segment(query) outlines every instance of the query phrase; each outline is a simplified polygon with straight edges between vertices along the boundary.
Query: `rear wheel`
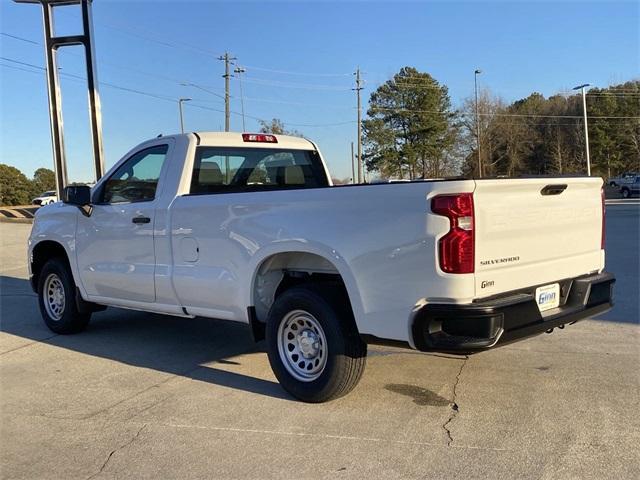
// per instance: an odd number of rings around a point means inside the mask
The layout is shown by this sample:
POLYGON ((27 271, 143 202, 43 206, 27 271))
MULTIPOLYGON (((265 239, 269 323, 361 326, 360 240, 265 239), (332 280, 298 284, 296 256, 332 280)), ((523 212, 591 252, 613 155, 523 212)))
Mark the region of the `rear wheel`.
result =
POLYGON ((275 301, 269 313, 266 330, 266 338, 269 361, 276 377, 285 390, 302 401, 317 403, 334 399, 346 394, 356 386, 362 376, 366 361, 366 345, 359 336, 346 294, 340 286, 309 285, 293 287, 281 294, 275 301))
POLYGON ((75 300, 76 287, 72 275, 66 262, 61 258, 54 258, 47 261, 39 274, 38 291, 38 297, 41 314, 45 323, 49 329, 58 334, 64 334, 77 333, 85 329, 89 321, 91 313, 79 313, 75 300))
POLYGON ((621 191, 623 198, 629 198, 630 196, 630 190, 626 188, 625 188, 621 191))

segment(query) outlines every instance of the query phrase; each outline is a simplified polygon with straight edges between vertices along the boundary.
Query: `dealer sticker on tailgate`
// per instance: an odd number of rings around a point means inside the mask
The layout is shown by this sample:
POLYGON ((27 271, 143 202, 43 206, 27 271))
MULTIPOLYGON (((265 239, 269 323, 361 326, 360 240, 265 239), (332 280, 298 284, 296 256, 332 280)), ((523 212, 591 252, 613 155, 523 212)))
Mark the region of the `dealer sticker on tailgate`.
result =
POLYGON ((547 285, 536 288, 536 299, 540 312, 543 312, 550 309, 559 307, 560 297, 560 288, 558 282, 553 284, 547 285))

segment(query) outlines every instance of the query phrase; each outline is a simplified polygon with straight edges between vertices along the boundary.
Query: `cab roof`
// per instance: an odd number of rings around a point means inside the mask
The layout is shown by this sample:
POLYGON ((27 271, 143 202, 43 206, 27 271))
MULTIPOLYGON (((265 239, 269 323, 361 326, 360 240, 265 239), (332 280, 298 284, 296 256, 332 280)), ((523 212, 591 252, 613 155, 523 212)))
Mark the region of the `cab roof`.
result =
POLYGON ((294 136, 275 134, 254 134, 257 135, 269 135, 277 138, 277 143, 256 141, 244 141, 242 132, 215 132, 206 131, 202 132, 192 132, 200 138, 199 145, 204 146, 238 147, 255 148, 291 149, 308 150, 315 150, 315 145, 310 141, 304 138, 294 136))

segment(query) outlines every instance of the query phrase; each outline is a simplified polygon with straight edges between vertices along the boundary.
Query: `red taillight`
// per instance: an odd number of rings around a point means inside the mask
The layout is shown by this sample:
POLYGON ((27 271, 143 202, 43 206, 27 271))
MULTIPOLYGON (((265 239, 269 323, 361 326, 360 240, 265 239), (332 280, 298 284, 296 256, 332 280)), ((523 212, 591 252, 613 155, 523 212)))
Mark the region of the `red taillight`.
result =
POLYGON ((602 187, 601 192, 602 217, 601 228, 602 228, 601 233, 601 249, 605 249, 605 225, 606 227, 605 220, 605 212, 606 214, 605 207, 605 191, 602 187))
POLYGON ((441 270, 447 273, 473 273, 475 261, 474 248, 474 214, 473 195, 469 193, 450 195, 442 195, 434 197, 431 202, 431 209, 433 213, 447 217, 450 221, 450 231, 439 240, 439 263, 441 270))
POLYGON ((244 133, 242 136, 244 142, 272 143, 278 143, 277 139, 275 135, 265 134, 255 134, 244 133))

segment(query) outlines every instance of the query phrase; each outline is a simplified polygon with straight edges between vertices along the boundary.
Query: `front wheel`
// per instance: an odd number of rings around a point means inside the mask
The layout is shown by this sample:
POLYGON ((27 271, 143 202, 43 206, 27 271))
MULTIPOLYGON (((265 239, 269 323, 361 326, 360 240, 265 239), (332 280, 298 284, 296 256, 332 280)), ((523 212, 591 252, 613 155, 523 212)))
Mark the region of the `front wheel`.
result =
POLYGON ((366 345, 358 334, 347 296, 341 287, 330 285, 310 285, 289 288, 276 299, 268 315, 266 331, 267 352, 272 369, 282 387, 295 397, 305 402, 318 403, 338 398, 350 392, 357 384, 362 376, 366 361, 366 345))
POLYGON ((38 291, 38 297, 41 314, 45 323, 49 329, 58 334, 64 334, 77 333, 85 329, 89 321, 91 314, 79 312, 75 299, 75 284, 67 263, 62 258, 54 258, 47 261, 39 274, 38 291))
POLYGON ((628 198, 630 197, 630 193, 629 189, 625 189, 627 188, 623 189, 621 193, 622 193, 623 198, 628 198))

